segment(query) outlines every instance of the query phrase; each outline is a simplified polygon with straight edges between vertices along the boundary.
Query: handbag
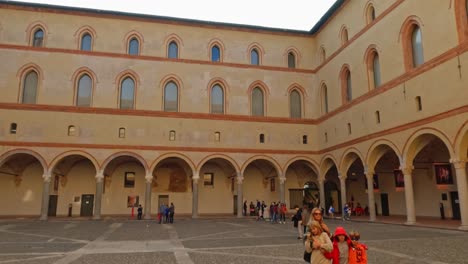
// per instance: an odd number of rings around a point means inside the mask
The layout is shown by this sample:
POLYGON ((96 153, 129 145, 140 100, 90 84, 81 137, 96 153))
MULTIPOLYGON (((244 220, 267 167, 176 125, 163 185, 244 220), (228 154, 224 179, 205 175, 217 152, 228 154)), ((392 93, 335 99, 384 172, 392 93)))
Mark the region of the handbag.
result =
POLYGON ((305 262, 310 263, 311 263, 311 256, 312 252, 308 253, 307 251, 304 251, 304 255, 303 257, 305 262))

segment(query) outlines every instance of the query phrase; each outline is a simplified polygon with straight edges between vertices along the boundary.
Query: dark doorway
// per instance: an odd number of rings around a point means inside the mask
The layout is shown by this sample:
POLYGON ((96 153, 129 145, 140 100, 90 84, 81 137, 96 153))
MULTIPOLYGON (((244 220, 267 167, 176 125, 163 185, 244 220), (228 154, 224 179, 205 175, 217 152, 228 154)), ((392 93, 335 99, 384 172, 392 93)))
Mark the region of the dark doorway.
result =
POLYGON ((94 195, 92 194, 83 194, 82 197, 81 201, 81 205, 80 216, 93 216, 93 211, 94 195))
POLYGON ((233 198, 233 203, 234 213, 232 214, 237 215, 238 208, 237 205, 237 195, 234 195, 233 198))
POLYGON ((332 181, 326 181, 324 186, 325 192, 325 211, 328 211, 329 205, 333 205, 335 212, 342 212, 342 209, 341 192, 339 191, 336 183, 332 181))
POLYGON ((158 211, 159 213, 159 208, 160 208, 162 204, 166 204, 164 205, 169 206, 169 196, 167 195, 159 195, 158 198, 158 211))
MULTIPOLYGON (((384 193, 381 193, 381 201, 382 215, 384 216, 388 216, 390 215, 389 210, 388 198, 388 194, 384 193)), ((377 208, 376 206, 376 210, 377 212, 377 208)), ((378 214, 376 211, 376 215, 378 214)))
POLYGON ((450 196, 451 200, 452 210, 453 220, 461 220, 461 217, 459 199, 458 192, 450 192, 450 196))
POLYGON ((58 199, 58 195, 49 195, 48 215, 49 216, 56 216, 57 206, 58 199))

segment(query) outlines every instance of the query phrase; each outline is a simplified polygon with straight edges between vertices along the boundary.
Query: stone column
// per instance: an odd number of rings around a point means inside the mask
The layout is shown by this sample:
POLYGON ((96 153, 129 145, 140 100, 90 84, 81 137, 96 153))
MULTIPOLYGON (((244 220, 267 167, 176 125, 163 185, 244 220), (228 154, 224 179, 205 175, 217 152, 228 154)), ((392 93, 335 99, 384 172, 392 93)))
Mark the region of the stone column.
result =
POLYGON ((414 195, 412 179, 412 175, 413 167, 408 167, 404 168, 402 167, 399 169, 403 172, 404 176, 405 192, 405 196, 407 215, 407 220, 406 225, 413 225, 416 223, 415 208, 414 199, 414 195))
POLYGON ((325 212, 328 212, 328 208, 326 208, 325 196, 325 192, 324 185, 325 180, 321 178, 320 177, 318 181, 319 183, 320 201, 320 207, 323 207, 325 210, 325 212))
POLYGON ((279 201, 283 203, 285 203, 285 183, 286 179, 283 175, 279 175, 279 201))
POLYGON ((238 208, 237 212, 237 216, 238 218, 242 218, 243 216, 243 192, 242 187, 244 178, 242 173, 238 172, 237 175, 236 179, 237 181, 237 208, 238 208))
POLYGON ((375 171, 366 169, 365 172, 365 174, 367 182, 368 190, 367 188, 368 194, 368 207, 370 216, 369 220, 371 221, 375 221, 376 219, 375 197, 374 192, 373 178, 374 172, 375 171))
POLYGON ((96 220, 100 220, 101 218, 101 211, 102 197, 104 185, 103 179, 104 181, 104 176, 102 171, 98 171, 95 176, 96 182, 96 189, 95 202, 93 219, 96 220))
POLYGON ((347 203, 346 186, 346 177, 342 175, 339 174, 338 177, 340 179, 341 193, 342 206, 341 211, 344 206, 345 203, 347 203))
POLYGON ((151 172, 147 172, 145 176, 146 187, 145 190, 145 200, 144 215, 144 219, 147 220, 151 219, 151 202, 152 186, 153 176, 151 172))
POLYGON ((194 170, 192 178, 193 189, 192 192, 192 218, 198 218, 198 194, 199 176, 199 172, 195 172, 194 170))
POLYGON ((48 218, 49 197, 50 184, 51 178, 51 173, 49 172, 44 172, 43 177, 42 175, 43 181, 43 191, 42 198, 41 211, 40 220, 47 220, 48 218))
POLYGON ((459 196, 459 202, 461 217, 461 226, 458 228, 461 230, 468 230, 468 196, 467 183, 466 164, 466 160, 452 160, 451 162, 454 166, 456 170, 456 175, 458 192, 459 196))

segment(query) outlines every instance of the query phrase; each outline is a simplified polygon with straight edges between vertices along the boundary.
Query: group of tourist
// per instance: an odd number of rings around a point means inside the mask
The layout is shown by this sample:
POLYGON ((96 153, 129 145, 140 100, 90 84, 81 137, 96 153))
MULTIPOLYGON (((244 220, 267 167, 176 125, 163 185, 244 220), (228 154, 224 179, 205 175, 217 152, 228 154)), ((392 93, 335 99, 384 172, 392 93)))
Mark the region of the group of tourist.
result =
POLYGON ((281 202, 272 202, 268 207, 264 201, 260 202, 258 199, 255 204, 251 201, 249 206, 247 206, 247 199, 243 205, 243 215, 245 216, 249 215, 252 216, 256 216, 257 220, 262 220, 269 219, 271 223, 275 223, 286 224, 286 215, 288 211, 286 204, 281 202))
POLYGON ((313 264, 367 264, 367 246, 359 242, 360 236, 359 231, 352 231, 348 234, 343 227, 338 226, 333 234, 323 220, 323 211, 319 208, 314 208, 310 211, 307 205, 302 208, 296 208, 296 214, 293 216, 294 224, 298 229, 298 239, 305 239, 305 245, 304 260, 313 264))

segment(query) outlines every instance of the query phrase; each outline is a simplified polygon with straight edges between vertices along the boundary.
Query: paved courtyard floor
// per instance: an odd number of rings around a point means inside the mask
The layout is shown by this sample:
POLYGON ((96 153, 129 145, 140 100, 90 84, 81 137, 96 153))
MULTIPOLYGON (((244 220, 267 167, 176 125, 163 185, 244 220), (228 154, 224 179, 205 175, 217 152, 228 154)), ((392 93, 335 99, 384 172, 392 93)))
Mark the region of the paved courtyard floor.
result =
MULTIPOLYGON (((181 263, 185 264, 198 263, 202 264, 213 263, 237 263, 241 264, 258 263, 278 264, 283 263, 305 263, 302 259, 304 249, 291 222, 284 224, 273 224, 247 219, 226 218, 228 219, 177 219, 174 224, 159 224, 154 221, 114 219, 98 221, 64 220, 37 221, 33 220, 0 220, 0 264, 6 263, 63 264, 80 264, 89 263, 106 264, 181 263)), ((348 230, 355 229, 361 231, 362 239, 369 247, 368 255, 369 263, 384 264, 409 263, 413 264, 426 263, 434 264, 453 263, 468 263, 468 233, 454 230, 447 230, 376 223, 354 222, 343 222, 339 220, 325 220, 332 230, 340 224, 348 230)))

